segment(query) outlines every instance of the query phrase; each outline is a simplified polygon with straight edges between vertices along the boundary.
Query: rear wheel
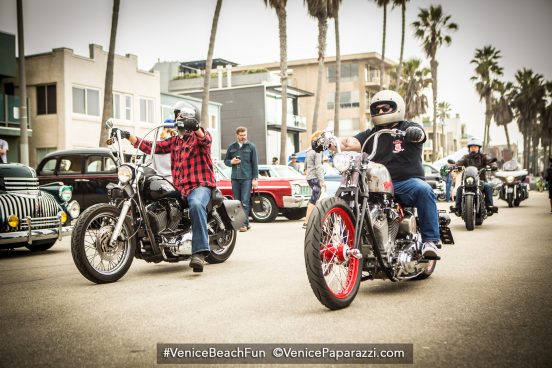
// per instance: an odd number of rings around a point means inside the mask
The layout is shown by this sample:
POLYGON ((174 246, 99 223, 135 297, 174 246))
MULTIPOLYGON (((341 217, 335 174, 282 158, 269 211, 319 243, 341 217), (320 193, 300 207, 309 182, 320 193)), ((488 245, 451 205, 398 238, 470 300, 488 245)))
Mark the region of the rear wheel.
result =
POLYGON ((351 304, 357 294, 361 278, 361 261, 349 254, 354 245, 354 219, 346 203, 341 199, 333 197, 317 204, 309 219, 305 236, 305 264, 310 285, 315 295, 322 304, 332 310, 344 308, 351 304))
POLYGON ((237 235, 237 231, 232 229, 228 229, 223 231, 219 231, 216 238, 214 242, 210 244, 211 251, 209 255, 205 259, 208 263, 212 264, 221 263, 227 260, 233 252, 236 241, 237 235))
POLYGON ((464 198, 464 207, 463 205, 464 217, 465 225, 467 230, 470 231, 474 230, 475 226, 476 209, 474 203, 474 197, 471 195, 469 195, 464 198))

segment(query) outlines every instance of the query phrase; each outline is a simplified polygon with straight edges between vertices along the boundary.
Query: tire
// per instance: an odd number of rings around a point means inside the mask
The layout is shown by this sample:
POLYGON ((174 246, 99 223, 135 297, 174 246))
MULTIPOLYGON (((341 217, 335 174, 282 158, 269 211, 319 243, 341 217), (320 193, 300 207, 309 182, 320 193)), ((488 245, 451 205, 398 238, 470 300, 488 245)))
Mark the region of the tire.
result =
POLYGON ((45 251, 49 249, 56 243, 58 239, 56 238, 57 239, 52 239, 34 242, 31 245, 27 244, 24 246, 32 252, 45 251))
POLYGON ((283 214, 287 219, 292 220, 299 220, 305 217, 306 215, 306 208, 295 208, 291 209, 284 209, 283 214))
POLYGON ((435 260, 431 260, 427 263, 429 264, 428 267, 417 276, 411 279, 417 281, 426 279, 431 276, 434 271, 436 267, 437 261, 435 260))
POLYGON ((264 223, 273 222, 277 216, 279 210, 273 198, 269 195, 265 194, 261 194, 263 205, 265 210, 261 212, 255 212, 252 207, 250 211, 251 216, 255 222, 259 222, 264 223))
MULTIPOLYGON (((114 252, 97 247, 110 247, 108 243, 113 229, 120 214, 120 210, 109 204, 101 203, 92 206, 79 216, 71 237, 71 250, 74 262, 81 274, 90 281, 99 284, 115 282, 125 275, 133 262, 135 250, 135 237, 122 241, 118 241, 117 247, 114 252), (121 256, 117 258, 113 269, 98 269, 106 267, 104 261, 108 261, 107 268, 113 264, 112 260, 121 252, 121 256), (98 265, 92 263, 99 257, 98 265)), ((120 236, 127 237, 132 236, 134 232, 128 218, 124 221, 120 236)))
POLYGON ((344 253, 344 244, 352 248, 354 240, 354 218, 346 203, 340 198, 334 197, 317 203, 309 219, 305 235, 305 265, 310 285, 315 295, 322 304, 331 310, 341 309, 350 305, 357 294, 361 280, 361 272, 362 263, 359 259, 352 257, 344 259, 338 255, 344 253), (336 234, 332 234, 335 222, 337 218, 341 219, 341 228, 336 234), (335 244, 336 236, 344 235, 337 244, 335 244), (335 277, 338 271, 345 278, 335 277), (341 281, 341 285, 334 285, 332 281, 337 282, 341 281), (347 235, 347 244, 342 242, 347 235), (324 227, 327 232, 322 233, 324 227))
POLYGON ((210 245, 211 251, 209 255, 204 259, 210 264, 214 264, 221 263, 225 261, 229 258, 233 251, 235 246, 237 235, 237 231, 232 229, 230 230, 226 230, 223 232, 221 231, 216 241, 217 244, 210 245))
POLYGON ((517 199, 513 201, 513 203, 515 207, 519 207, 521 200, 517 199))
POLYGON ((473 231, 475 227, 475 211, 476 213, 475 207, 473 202, 474 198, 472 195, 467 195, 469 196, 465 196, 464 201, 465 202, 463 208, 464 214, 464 218, 466 229, 469 231, 473 231))
POLYGON ((512 193, 510 193, 507 195, 507 199, 508 207, 511 208, 513 207, 514 202, 512 193))

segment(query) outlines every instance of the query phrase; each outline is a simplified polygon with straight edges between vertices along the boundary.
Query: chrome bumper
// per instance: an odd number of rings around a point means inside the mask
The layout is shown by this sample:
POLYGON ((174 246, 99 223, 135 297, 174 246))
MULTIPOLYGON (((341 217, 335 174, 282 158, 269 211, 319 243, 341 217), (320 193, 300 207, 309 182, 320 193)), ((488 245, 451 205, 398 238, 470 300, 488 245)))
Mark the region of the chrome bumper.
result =
POLYGON ((17 243, 25 242, 31 244, 35 241, 58 238, 59 240, 64 236, 71 235, 73 230, 73 226, 64 226, 59 228, 49 229, 40 229, 12 232, 0 233, 0 245, 10 244, 17 243))
POLYGON ((307 207, 310 197, 307 198, 302 196, 283 196, 284 209, 285 208, 302 208, 307 207))

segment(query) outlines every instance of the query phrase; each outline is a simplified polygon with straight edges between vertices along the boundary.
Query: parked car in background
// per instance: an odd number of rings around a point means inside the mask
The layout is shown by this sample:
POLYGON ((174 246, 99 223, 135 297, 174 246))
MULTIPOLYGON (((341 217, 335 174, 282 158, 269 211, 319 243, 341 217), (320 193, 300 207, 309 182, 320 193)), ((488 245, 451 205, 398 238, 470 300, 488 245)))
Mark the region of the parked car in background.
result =
POLYGON ((0 164, 0 249, 8 249, 25 246, 32 251, 43 251, 52 247, 56 241, 72 233, 71 221, 79 216, 80 210, 79 204, 72 197, 72 188, 60 182, 55 182, 39 187, 39 182, 35 170, 23 164, 13 163, 9 164, 0 164))
MULTIPOLYGON (((289 166, 281 165, 259 165, 259 174, 258 187, 253 193, 259 193, 262 198, 263 207, 263 211, 256 211, 251 208, 250 214, 254 221, 261 222, 272 222, 280 214, 291 220, 297 220, 303 218, 306 213, 306 208, 311 195, 311 190, 304 176, 289 166)), ((232 198, 231 173, 231 168, 226 166, 223 162, 215 162, 215 171, 217 182, 217 186, 226 197, 232 198)))
POLYGON ((106 186, 110 183, 118 183, 116 159, 111 150, 106 148, 85 148, 79 149, 64 150, 53 152, 45 156, 37 166, 37 172, 40 185, 61 181, 65 184, 73 187, 73 197, 81 206, 82 211, 96 203, 107 203, 108 199, 106 186))
POLYGON ((446 184, 442 177, 441 177, 440 173, 438 169, 432 165, 427 163, 423 163, 424 170, 425 174, 425 179, 427 183, 431 186, 438 200, 445 200, 446 188, 446 184))

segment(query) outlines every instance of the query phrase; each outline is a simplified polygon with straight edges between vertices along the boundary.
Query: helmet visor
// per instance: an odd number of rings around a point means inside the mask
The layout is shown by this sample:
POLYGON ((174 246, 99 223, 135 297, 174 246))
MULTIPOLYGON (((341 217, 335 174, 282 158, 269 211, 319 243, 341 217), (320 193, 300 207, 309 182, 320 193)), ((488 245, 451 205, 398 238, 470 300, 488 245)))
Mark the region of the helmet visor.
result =
POLYGON ((371 116, 374 116, 387 114, 395 112, 397 109, 397 104, 393 101, 376 101, 370 105, 370 108, 371 116))

